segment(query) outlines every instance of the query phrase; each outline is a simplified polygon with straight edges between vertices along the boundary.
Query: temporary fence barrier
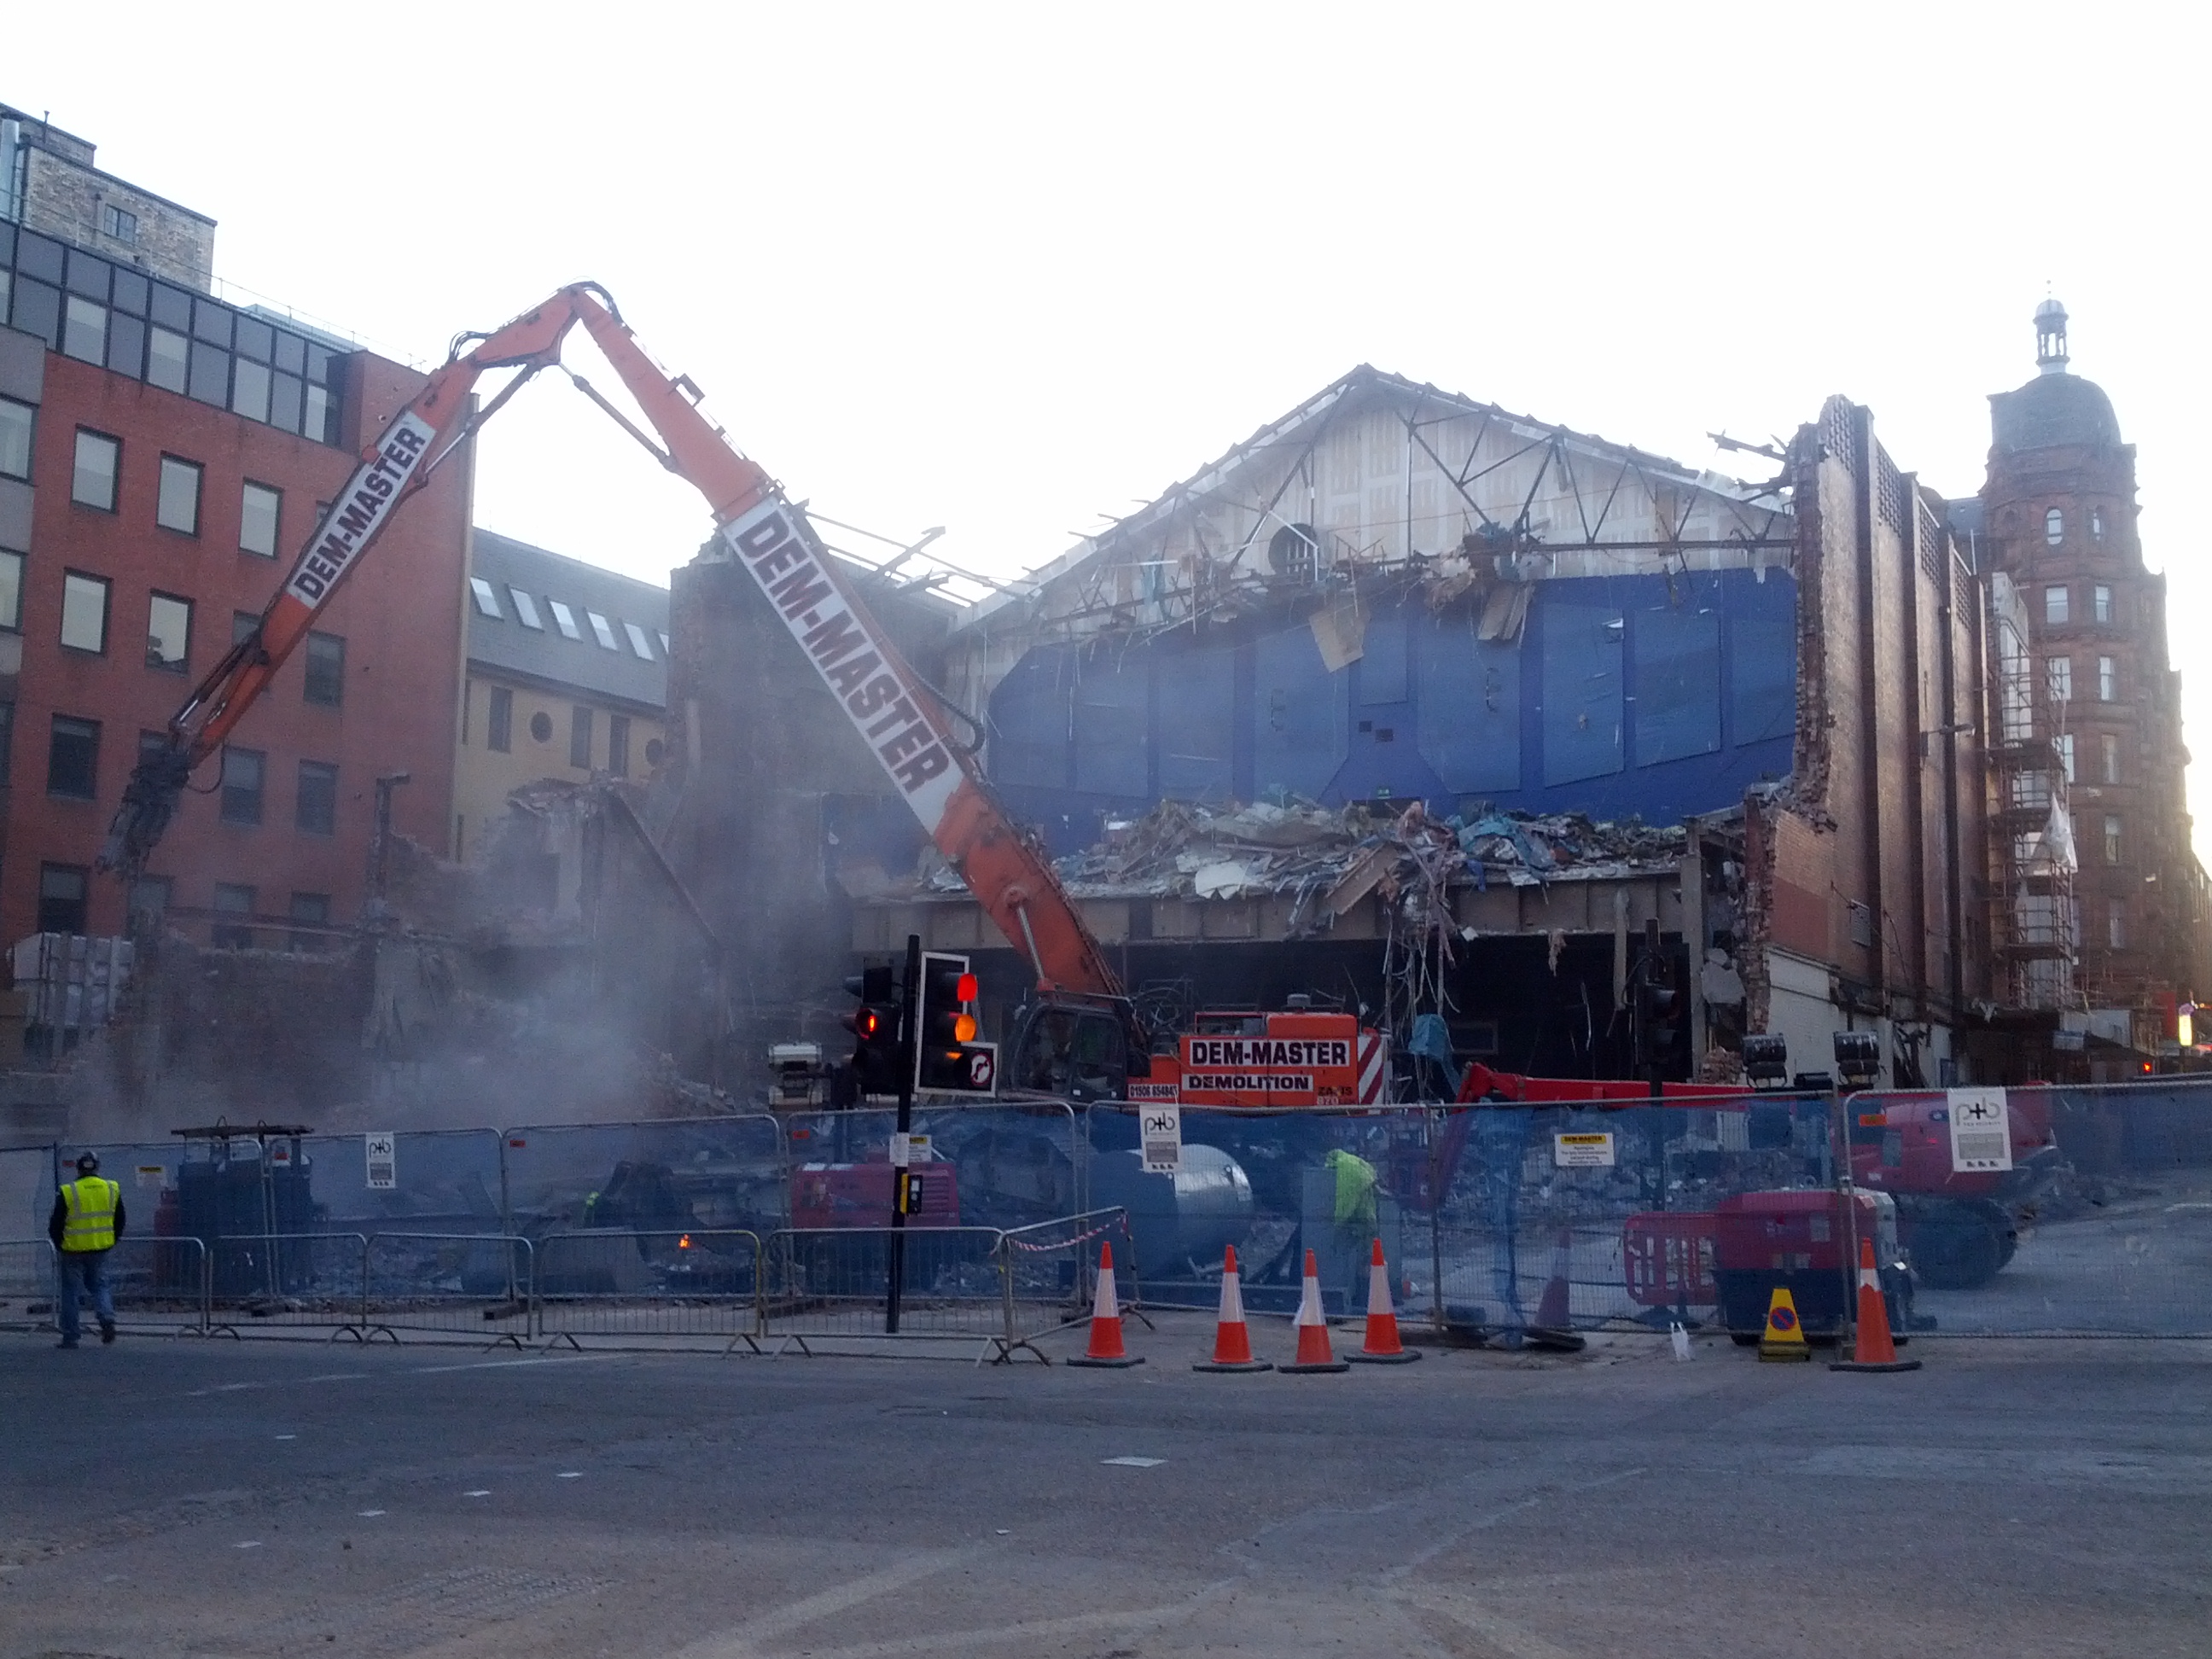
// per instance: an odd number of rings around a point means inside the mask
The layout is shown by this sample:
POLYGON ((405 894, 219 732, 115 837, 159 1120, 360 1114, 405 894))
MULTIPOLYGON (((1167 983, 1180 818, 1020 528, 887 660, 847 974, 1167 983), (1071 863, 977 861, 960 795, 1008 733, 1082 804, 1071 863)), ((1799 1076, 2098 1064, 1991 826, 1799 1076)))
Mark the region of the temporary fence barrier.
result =
POLYGON ((1034 1345, 1036 1339, 1083 1323, 1091 1306, 1098 1275, 1099 1244, 1109 1239, 1121 1254, 1115 1262, 1116 1292, 1126 1278, 1130 1294, 1122 1301, 1125 1313, 1142 1320, 1138 1260, 1127 1211, 1116 1208, 1085 1212, 1009 1230, 1001 1235, 1000 1249, 1004 1301, 1005 1331, 997 1357, 1011 1360, 1018 1350, 1044 1358, 1034 1345))
POLYGON ((718 1339, 726 1352, 742 1343, 757 1352, 762 1325, 762 1239, 756 1232, 734 1229, 646 1231, 603 1229, 547 1234, 535 1241, 536 1334, 547 1341, 580 1348, 586 1337, 602 1346, 671 1346, 672 1340, 718 1339))
POLYGON ((21 1232, 27 1237, 38 1237, 46 1228, 55 1192, 55 1162, 59 1149, 52 1146, 0 1149, 0 1236, 21 1232))
MULTIPOLYGON (((251 1329, 313 1328, 362 1340, 368 1335, 364 1309, 368 1241, 365 1234, 345 1232, 290 1232, 233 1235, 216 1238, 204 1245, 204 1270, 209 1288, 205 1328, 210 1334, 240 1337, 251 1329)), ((155 1243, 201 1243, 189 1237, 155 1243)))
POLYGON ((501 1133, 495 1128, 395 1131, 372 1136, 317 1134, 303 1138, 299 1152, 311 1177, 314 1214, 322 1227, 370 1233, 398 1229, 438 1233, 495 1235, 512 1231, 505 1192, 505 1160, 501 1133))
POLYGON ((762 1306, 763 1336, 791 1339, 804 1351, 807 1337, 885 1337, 890 1261, 896 1249, 902 1258, 898 1336, 1003 1339, 1006 1319, 1000 1230, 972 1226, 787 1228, 766 1239, 762 1306))
POLYGON ((606 1229, 769 1232, 789 1224, 783 1127, 767 1113, 612 1124, 528 1126, 508 1128, 499 1136, 507 1195, 505 1231, 528 1237, 606 1229))
POLYGON ((198 1237, 160 1236, 133 1231, 118 1239, 108 1253, 105 1271, 120 1328, 132 1333, 204 1336, 211 1332, 211 1262, 206 1245, 198 1237))
POLYGON ((536 1295, 535 1249, 528 1238, 506 1234, 453 1232, 380 1232, 368 1236, 364 1253, 364 1340, 382 1337, 398 1344, 402 1331, 421 1338, 467 1339, 491 1345, 524 1346, 532 1334, 536 1295))
POLYGON ((50 1239, 43 1237, 0 1240, 0 1329, 21 1330, 52 1329, 54 1325, 53 1304, 58 1282, 56 1251, 50 1239))

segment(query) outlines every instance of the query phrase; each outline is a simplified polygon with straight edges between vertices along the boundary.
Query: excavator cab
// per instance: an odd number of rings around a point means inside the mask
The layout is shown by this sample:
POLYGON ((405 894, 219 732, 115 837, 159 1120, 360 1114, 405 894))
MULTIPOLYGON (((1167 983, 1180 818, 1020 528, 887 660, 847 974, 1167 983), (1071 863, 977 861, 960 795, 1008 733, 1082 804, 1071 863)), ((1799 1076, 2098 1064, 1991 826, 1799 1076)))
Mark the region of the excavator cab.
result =
MULTIPOLYGON (((1118 999, 1056 997, 1030 1004, 1022 1011, 1010 1077, 1014 1088, 1048 1094, 1076 1103, 1126 1098, 1132 1052, 1127 1005, 1118 999)), ((1141 1075, 1147 1068, 1140 1053, 1135 1070, 1141 1075)))

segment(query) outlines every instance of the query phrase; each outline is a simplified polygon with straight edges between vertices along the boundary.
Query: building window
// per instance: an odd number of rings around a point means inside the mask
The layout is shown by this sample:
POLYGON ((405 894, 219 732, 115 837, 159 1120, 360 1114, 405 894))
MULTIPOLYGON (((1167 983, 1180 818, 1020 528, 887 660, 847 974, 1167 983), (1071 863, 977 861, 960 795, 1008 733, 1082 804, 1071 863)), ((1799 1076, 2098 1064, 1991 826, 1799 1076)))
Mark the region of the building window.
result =
POLYGON ((28 481, 31 473, 35 425, 35 410, 32 406, 13 399, 0 398, 0 476, 28 481))
POLYGON ((599 641, 604 647, 612 652, 619 648, 608 619, 596 611, 587 611, 586 614, 599 641))
POLYGON ((2127 908, 2125 900, 2115 897, 2107 901, 2107 945, 2114 951, 2127 949, 2127 908))
POLYGON ((481 577, 471 576, 469 582, 476 606, 480 613, 489 619, 502 620, 503 615, 495 591, 490 583, 481 577))
POLYGON ((171 878, 164 877, 138 877, 131 882, 128 893, 126 910, 132 933, 155 932, 161 927, 170 902, 173 889, 171 878))
POLYGON ((2112 589, 2109 585, 2100 584, 2093 586, 2093 618, 2095 623, 2107 624, 2113 621, 2112 589))
POLYGON ((325 836, 334 835, 339 769, 333 764, 303 760, 299 763, 295 810, 295 828, 301 832, 325 836))
POLYGON ((2105 538, 2105 523, 2100 507, 2092 507, 2090 517, 2090 526, 2093 540, 2101 543, 2105 538))
POLYGON ((9 783, 15 704, 11 702, 0 702, 0 788, 9 783))
POLYGON ((2122 819, 2117 815, 2106 815, 2103 823, 2104 861, 2108 865, 2119 865, 2122 861, 2123 850, 2122 839, 2122 819))
POLYGON ((119 467, 119 440, 80 428, 76 432, 73 467, 71 500, 76 503, 107 512, 114 512, 119 467))
POLYGON ((40 874, 38 931, 43 933, 82 934, 87 932, 89 871, 86 867, 42 863, 40 874))
POLYGON ((513 712, 513 692, 506 688, 495 686, 489 689, 488 716, 487 747, 491 750, 503 753, 511 752, 513 712))
POLYGON ((240 550, 266 557, 275 557, 278 547, 282 495, 278 489, 248 481, 242 486, 240 550))
POLYGON ((608 726, 608 771, 617 777, 627 777, 629 771, 629 744, 630 723, 628 716, 611 715, 608 726))
POLYGON ((624 623, 623 627, 634 652, 639 658, 649 661, 655 660, 646 631, 635 623, 624 623))
POLYGON ((186 391, 189 358, 189 342, 184 334, 161 326, 150 325, 148 337, 147 381, 150 384, 180 395, 186 391))
POLYGON ((59 642, 67 648, 94 653, 104 653, 110 591, 108 580, 76 572, 65 572, 59 642))
POLYGON ((265 765, 265 755, 260 751, 224 746, 221 777, 221 817, 224 823, 240 825, 259 825, 263 820, 265 765))
POLYGON ((134 212, 111 204, 103 206, 102 224, 103 232, 109 239, 127 244, 136 244, 138 237, 138 221, 134 212))
POLYGON ((52 717, 50 743, 47 793, 53 796, 88 800, 96 797, 96 778, 100 727, 100 722, 58 714, 52 717))
POLYGON ((2070 702, 2072 692, 2070 657, 2052 657, 2045 660, 2047 696, 2054 702, 2070 702))
POLYGON ((21 553, 0 550, 0 630, 15 631, 20 629, 24 558, 21 553))
POLYGON ((645 748, 645 758, 648 768, 658 768, 663 761, 666 746, 659 738, 647 739, 645 748))
POLYGON ((2098 697, 2100 702, 2110 702, 2117 701, 2117 659, 2110 656, 2100 656, 2098 659, 2098 697))
POLYGON ((192 607, 191 600, 155 592, 150 596, 146 660, 149 667, 179 673, 186 672, 192 607))
POLYGON ((588 770, 592 765, 592 712, 588 707, 573 706, 568 761, 573 768, 588 770))
POLYGON ((2063 775, 2066 781, 2070 784, 2075 781, 2075 741, 2073 733, 2061 733, 2054 740, 2054 745, 2058 754, 2063 775))
POLYGON ((670 635, 665 631, 659 631, 658 635, 663 656, 665 657, 671 654, 672 647, 670 635))
POLYGON ((2108 785, 2118 785, 2120 781, 2120 740, 2117 734, 2106 732, 2100 735, 2102 781, 2108 785))
POLYGON ((2047 586, 2044 591, 2045 625, 2062 625, 2069 622, 2069 589, 2064 585, 2047 586))
POLYGON ((106 362, 109 311, 105 306, 77 295, 67 295, 63 318, 62 351, 68 356, 98 366, 106 362))
POLYGON ((2063 512, 2055 506, 2045 512, 2045 530, 2046 544, 2051 546, 2057 546, 2063 542, 2064 532, 2063 512))
POLYGON ((553 735, 553 724, 549 714, 541 710, 532 714, 529 722, 530 733, 534 741, 541 744, 550 743, 553 735))
POLYGON ((164 454, 161 459, 156 519, 161 526, 190 535, 197 535, 203 470, 198 463, 164 454))
MULTIPOLYGON (((256 908, 256 889, 252 885, 216 883, 213 893, 213 909, 221 915, 251 918, 256 908)), ((210 927, 210 941, 216 948, 252 949, 254 940, 252 928, 232 922, 219 922, 210 927)))
POLYGON ((550 598, 548 603, 555 619, 556 626, 563 636, 573 641, 580 641, 581 634, 574 613, 565 603, 550 598))
MULTIPOLYGON (((295 892, 291 895, 288 915, 293 922, 326 926, 331 921, 331 896, 325 893, 295 892)), ((294 932, 289 935, 288 949, 296 954, 315 951, 322 941, 319 934, 294 932)))
POLYGON ((307 638, 305 677, 305 700, 309 703, 338 708, 343 702, 345 641, 339 635, 311 632, 307 638))
POLYGON ((529 592, 509 586, 508 593, 519 622, 528 629, 542 631, 543 623, 532 597, 529 592))

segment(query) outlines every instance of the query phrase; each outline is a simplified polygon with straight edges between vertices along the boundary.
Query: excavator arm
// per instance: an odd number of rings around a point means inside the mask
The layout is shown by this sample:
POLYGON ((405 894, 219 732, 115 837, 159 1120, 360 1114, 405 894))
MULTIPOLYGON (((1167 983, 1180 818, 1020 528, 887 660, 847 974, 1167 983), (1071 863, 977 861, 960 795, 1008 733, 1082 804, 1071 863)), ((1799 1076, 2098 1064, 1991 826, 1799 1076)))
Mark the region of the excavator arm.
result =
POLYGON ((220 661, 169 722, 168 743, 136 769, 101 859, 102 866, 137 874, 167 824, 191 770, 218 750, 408 495, 531 375, 556 363, 567 331, 580 322, 611 363, 665 447, 659 459, 706 496, 727 558, 745 569, 933 842, 1010 942, 1030 959, 1042 990, 1112 1000, 1133 1037, 1141 1038, 1114 971, 1043 854, 1006 815, 970 755, 954 742, 945 707, 904 660, 799 511, 762 467, 739 453, 698 408, 696 386, 664 371, 639 345, 603 289, 578 283, 452 356, 383 431, 308 543, 253 634, 220 661), (478 414, 469 414, 469 396, 481 374, 501 367, 524 370, 478 414))

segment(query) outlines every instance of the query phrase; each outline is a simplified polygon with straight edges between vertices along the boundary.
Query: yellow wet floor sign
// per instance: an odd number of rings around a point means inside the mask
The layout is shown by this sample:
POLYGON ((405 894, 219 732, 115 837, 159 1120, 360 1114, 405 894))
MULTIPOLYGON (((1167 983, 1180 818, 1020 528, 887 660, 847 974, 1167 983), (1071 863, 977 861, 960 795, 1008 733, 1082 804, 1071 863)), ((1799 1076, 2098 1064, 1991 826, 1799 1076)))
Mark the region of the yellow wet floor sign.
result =
POLYGON ((1772 1291, 1765 1329, 1759 1344, 1759 1357, 1761 1361, 1809 1361, 1810 1356, 1790 1291, 1778 1286, 1772 1291))

